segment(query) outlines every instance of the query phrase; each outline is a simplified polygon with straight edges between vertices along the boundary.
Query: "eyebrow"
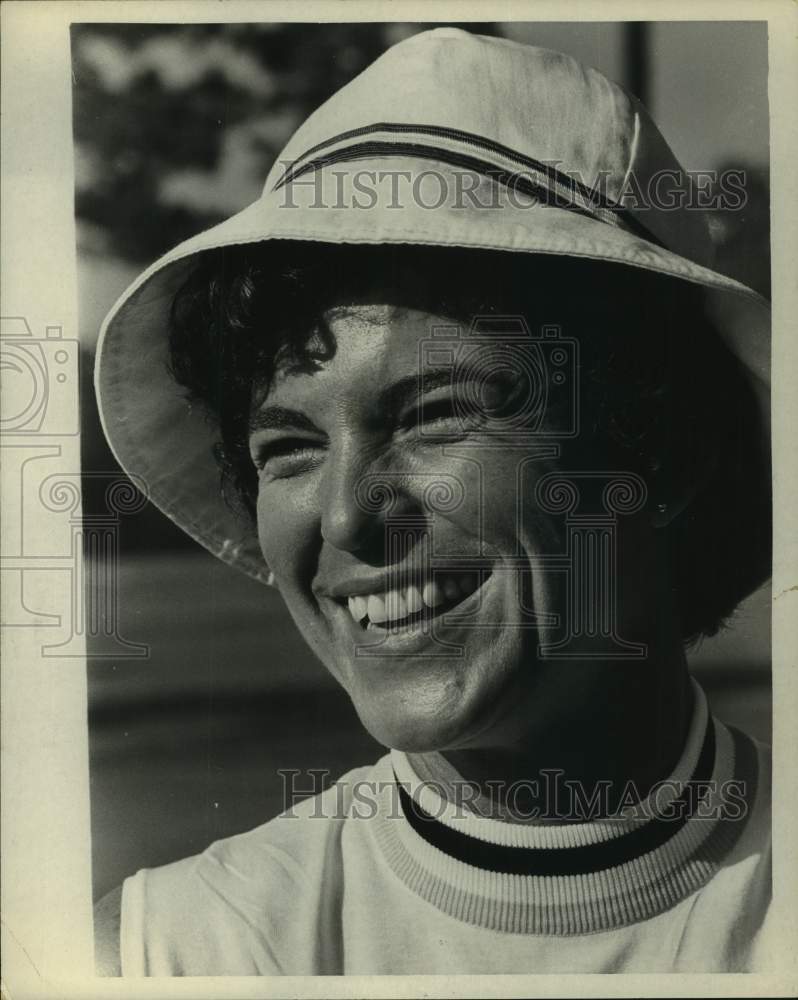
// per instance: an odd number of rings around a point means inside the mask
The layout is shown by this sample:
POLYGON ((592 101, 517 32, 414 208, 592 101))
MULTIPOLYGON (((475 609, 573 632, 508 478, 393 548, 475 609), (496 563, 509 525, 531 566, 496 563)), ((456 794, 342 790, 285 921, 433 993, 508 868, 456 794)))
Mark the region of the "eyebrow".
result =
POLYGON ((393 415, 405 405, 421 396, 438 388, 451 386, 457 380, 456 375, 451 367, 429 368, 421 374, 417 373, 401 378, 381 392, 379 398, 380 411, 386 410, 393 415))
MULTIPOLYGON (((386 412, 394 416, 406 405, 423 395, 442 387, 451 387, 462 381, 455 367, 430 368, 420 374, 416 373, 399 379, 379 394, 378 405, 380 413, 386 412)), ((322 433, 319 427, 305 415, 299 411, 281 406, 267 406, 252 414, 249 421, 249 434, 259 430, 276 430, 289 429, 305 431, 311 433, 322 433)))
POLYGON ((384 390, 380 395, 379 403, 381 412, 386 411, 395 416, 400 412, 403 407, 438 388, 453 388, 478 378, 480 383, 491 382, 503 382, 507 380, 495 372, 488 370, 481 372, 464 370, 456 365, 429 369, 420 374, 415 374, 400 379, 384 390))
POLYGON ((299 411, 279 406, 270 406, 258 410, 250 416, 248 428, 250 435, 258 430, 272 430, 289 429, 300 430, 315 433, 321 433, 319 428, 309 418, 299 411))

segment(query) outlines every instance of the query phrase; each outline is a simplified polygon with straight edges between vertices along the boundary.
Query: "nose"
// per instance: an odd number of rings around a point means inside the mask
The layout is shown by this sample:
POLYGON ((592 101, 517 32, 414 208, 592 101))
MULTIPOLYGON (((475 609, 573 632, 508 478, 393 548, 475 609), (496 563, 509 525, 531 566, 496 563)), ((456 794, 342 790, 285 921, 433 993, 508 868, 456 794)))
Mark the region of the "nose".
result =
POLYGON ((333 450, 328 458, 320 492, 321 534, 324 541, 335 549, 355 554, 365 561, 382 565, 388 561, 385 549, 385 523, 388 516, 404 515, 419 512, 419 506, 407 490, 402 488, 402 477, 384 457, 375 456, 368 449, 351 442, 346 445, 333 450))

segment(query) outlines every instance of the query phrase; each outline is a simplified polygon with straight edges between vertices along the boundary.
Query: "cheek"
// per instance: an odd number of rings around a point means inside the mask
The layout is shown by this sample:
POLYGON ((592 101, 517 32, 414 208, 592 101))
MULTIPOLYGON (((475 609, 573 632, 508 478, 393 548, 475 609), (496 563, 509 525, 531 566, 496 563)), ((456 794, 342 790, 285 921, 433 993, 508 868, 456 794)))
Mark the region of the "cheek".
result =
POLYGON ((470 533, 481 534, 490 549, 505 555, 522 555, 524 551, 540 553, 559 551, 564 541, 562 516, 554 516, 541 510, 536 500, 536 487, 541 478, 556 468, 551 461, 508 448, 502 441, 496 441, 496 447, 487 446, 473 452, 473 458, 467 463, 461 463, 456 471, 464 491, 464 503, 451 517, 470 533))
POLYGON ((274 576, 277 587, 294 622, 305 641, 323 664, 335 674, 334 666, 329 660, 329 636, 310 588, 318 559, 317 520, 308 504, 302 501, 298 491, 284 483, 273 483, 260 492, 257 507, 258 536, 262 553, 274 576))
MULTIPOLYGON (((564 517, 542 511, 536 500, 536 487, 542 477, 555 469, 551 462, 519 451, 508 451, 499 456, 493 449, 483 454, 481 460, 482 481, 483 535, 486 551, 510 559, 520 559, 520 565, 503 575, 506 605, 504 612, 508 624, 525 622, 525 629, 522 634, 509 629, 513 640, 537 645, 542 633, 530 626, 530 615, 552 615, 551 624, 560 618, 565 597, 563 574, 545 567, 538 561, 539 557, 561 556, 566 550, 564 517)), ((549 628, 541 618, 538 629, 549 628)))
POLYGON ((297 496, 297 492, 278 483, 271 483, 259 491, 257 506, 257 528, 260 548, 282 591, 298 590, 312 577, 313 569, 310 557, 312 551, 316 520, 307 503, 297 496))

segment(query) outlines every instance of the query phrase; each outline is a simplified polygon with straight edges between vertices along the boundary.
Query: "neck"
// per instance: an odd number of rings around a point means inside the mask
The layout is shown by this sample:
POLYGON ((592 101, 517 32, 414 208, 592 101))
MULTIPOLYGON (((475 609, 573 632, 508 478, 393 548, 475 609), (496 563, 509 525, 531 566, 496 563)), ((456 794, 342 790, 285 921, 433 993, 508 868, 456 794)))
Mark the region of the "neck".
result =
POLYGON ((446 797, 469 804, 476 811, 512 822, 540 821, 547 818, 562 821, 584 821, 584 803, 597 796, 599 816, 646 796, 655 783, 668 777, 682 753, 692 713, 693 693, 681 645, 666 656, 651 654, 645 662, 622 663, 562 662, 538 671, 543 689, 549 679, 568 690, 559 705, 542 690, 534 692, 537 711, 531 710, 528 730, 500 746, 482 746, 408 755, 416 774, 433 782, 446 797), (568 685, 561 684, 564 671, 568 671, 568 685))

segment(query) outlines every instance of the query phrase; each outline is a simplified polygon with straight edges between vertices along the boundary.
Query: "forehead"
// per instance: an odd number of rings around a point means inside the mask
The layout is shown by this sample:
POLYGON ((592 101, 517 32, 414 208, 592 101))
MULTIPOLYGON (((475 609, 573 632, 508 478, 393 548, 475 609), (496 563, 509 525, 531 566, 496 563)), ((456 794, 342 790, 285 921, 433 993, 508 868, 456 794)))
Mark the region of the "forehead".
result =
POLYGON ((299 358, 293 353, 277 358, 272 379, 267 392, 260 398, 270 400, 301 397, 322 393, 342 395, 350 388, 365 395, 394 379, 417 371, 424 344, 442 328, 453 330, 457 325, 457 319, 427 310, 390 302, 374 301, 333 305, 324 309, 299 358))
POLYGON ((271 289, 265 323, 274 331, 274 349, 267 350, 265 367, 254 373, 250 403, 255 410, 268 398, 312 384, 318 392, 335 377, 343 383, 362 373, 376 381, 405 375, 418 363, 424 342, 442 328, 449 338, 455 327, 464 332, 477 319, 523 316, 530 331, 551 323, 580 336, 587 312, 591 326, 596 324, 596 307, 607 300, 605 287, 597 302, 596 282, 609 276, 579 262, 542 257, 473 253, 417 247, 357 247, 311 249, 307 261, 296 266, 301 280, 278 283, 271 289), (563 283, 564 272, 581 280, 563 283))
POLYGON ((321 320, 336 335, 362 335, 369 332, 384 335, 394 332, 400 334, 409 329, 415 329, 430 322, 434 322, 435 315, 426 309, 389 301, 380 301, 379 296, 373 301, 354 302, 343 304, 333 304, 322 311, 321 320))

